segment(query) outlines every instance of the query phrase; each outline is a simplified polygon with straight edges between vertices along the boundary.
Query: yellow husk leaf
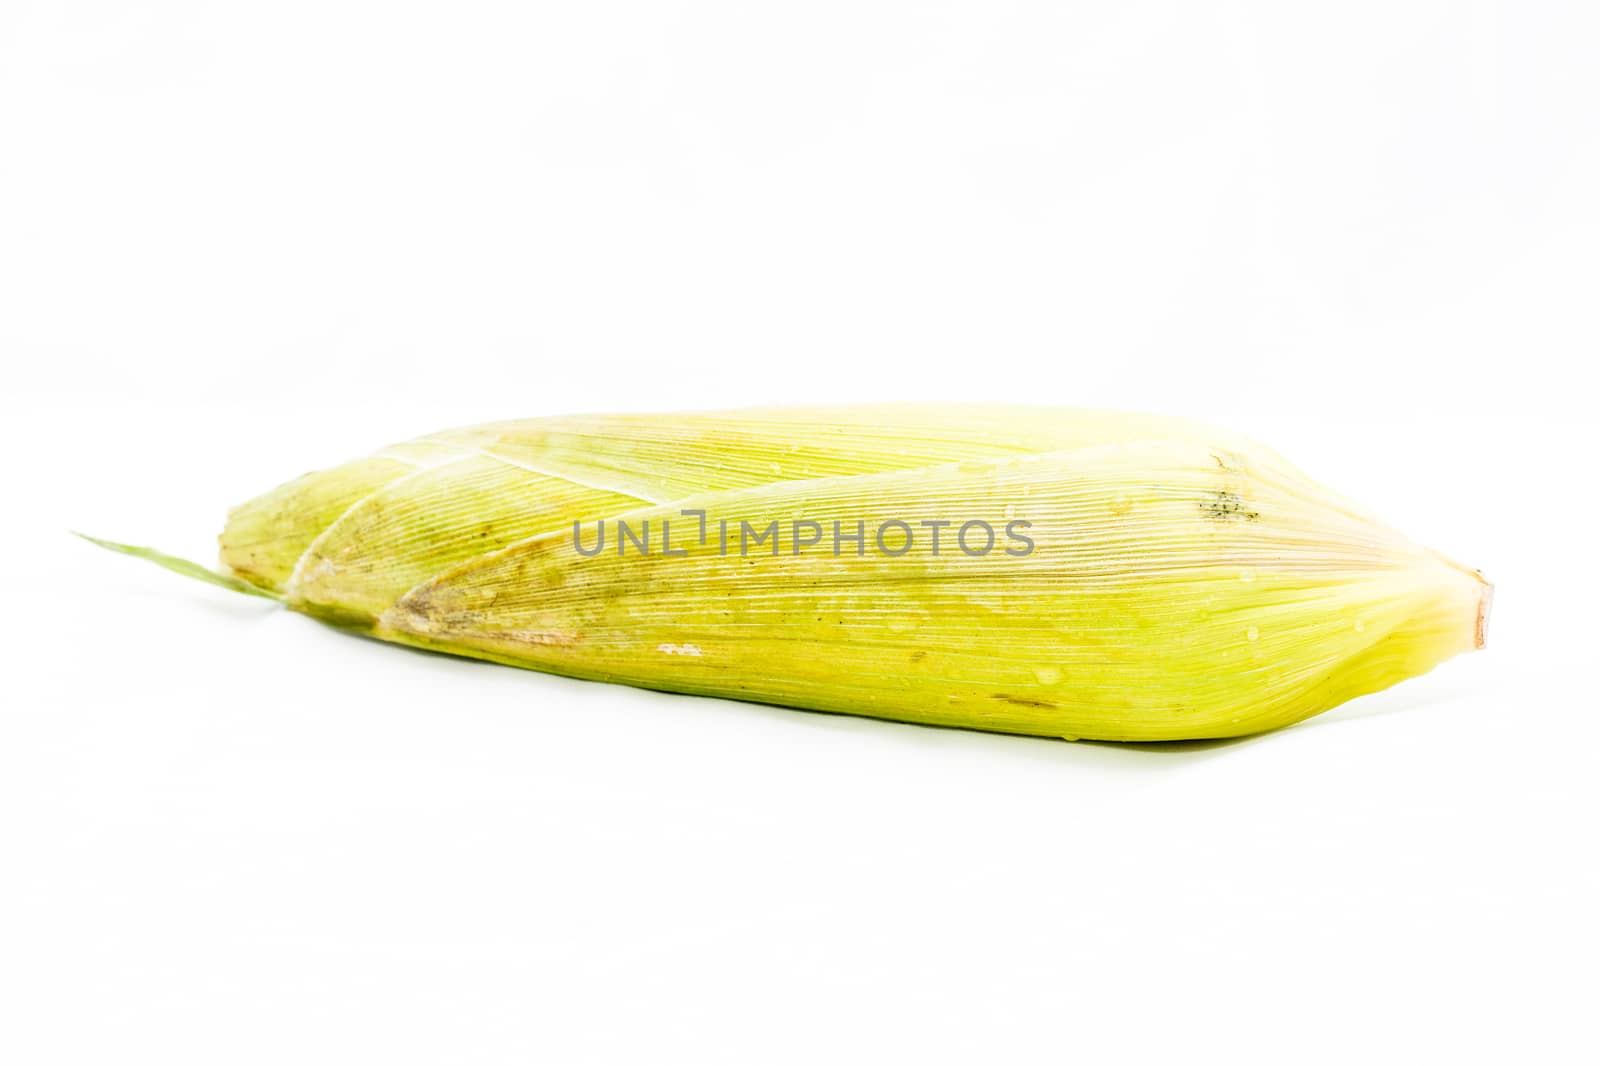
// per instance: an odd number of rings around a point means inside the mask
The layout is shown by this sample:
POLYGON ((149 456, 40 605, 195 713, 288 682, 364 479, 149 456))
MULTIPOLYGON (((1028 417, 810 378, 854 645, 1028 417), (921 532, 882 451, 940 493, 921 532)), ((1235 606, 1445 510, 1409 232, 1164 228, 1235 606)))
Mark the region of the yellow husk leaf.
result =
POLYGON ((397 642, 591 679, 910 721, 1071 738, 1154 740, 1231 736, 1275 728, 1423 672, 1481 642, 1488 587, 1479 575, 1409 542, 1250 440, 1183 420, 1103 412, 1003 407, 949 406, 806 409, 534 419, 439 433, 297 481, 236 509, 220 540, 227 569, 298 609, 397 642), (619 519, 656 536, 657 553, 577 550, 619 519), (957 527, 973 520, 1026 532, 979 556, 951 549, 957 527), (754 548, 720 546, 722 525, 777 532, 754 548), (945 552, 935 553, 926 532, 944 521, 945 552), (819 544, 795 544, 811 522, 824 533, 819 544), (833 524, 866 540, 832 545, 833 524), (668 526, 675 554, 659 554, 668 526))

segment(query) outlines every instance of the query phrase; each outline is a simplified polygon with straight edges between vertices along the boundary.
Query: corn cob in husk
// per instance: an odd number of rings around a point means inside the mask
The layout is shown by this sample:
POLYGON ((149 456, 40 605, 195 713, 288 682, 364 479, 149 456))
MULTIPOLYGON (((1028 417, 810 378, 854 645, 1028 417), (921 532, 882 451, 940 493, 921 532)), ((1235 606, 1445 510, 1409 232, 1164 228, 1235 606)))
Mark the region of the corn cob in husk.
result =
POLYGON ((1482 646, 1489 587, 1479 574, 1413 544, 1252 441, 1180 419, 1089 411, 947 405, 530 419, 433 434, 287 484, 234 510, 220 539, 225 576, 142 549, 125 549, 385 640, 582 678, 932 724, 1071 738, 1162 740, 1244 735, 1281 726, 1424 672, 1457 653, 1482 646))

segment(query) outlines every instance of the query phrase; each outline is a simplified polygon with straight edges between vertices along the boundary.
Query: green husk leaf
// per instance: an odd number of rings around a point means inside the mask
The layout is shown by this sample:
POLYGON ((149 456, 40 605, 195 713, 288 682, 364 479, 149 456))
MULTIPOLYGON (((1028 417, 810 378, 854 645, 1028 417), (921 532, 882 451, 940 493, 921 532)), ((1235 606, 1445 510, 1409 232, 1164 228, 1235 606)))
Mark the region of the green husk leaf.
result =
POLYGON ((282 602, 281 596, 233 576, 219 573, 192 561, 167 554, 153 548, 123 544, 72 531, 77 536, 104 549, 140 558, 178 574, 240 593, 282 602))

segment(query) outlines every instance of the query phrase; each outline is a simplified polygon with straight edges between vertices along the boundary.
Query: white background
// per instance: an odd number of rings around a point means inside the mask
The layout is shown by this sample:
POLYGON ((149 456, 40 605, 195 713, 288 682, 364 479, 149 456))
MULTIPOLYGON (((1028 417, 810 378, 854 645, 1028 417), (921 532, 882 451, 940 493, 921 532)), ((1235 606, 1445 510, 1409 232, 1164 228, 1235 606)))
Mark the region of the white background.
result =
POLYGON ((1591 3, 419 3, 9 0, 0 5, 0 358, 3 362, 5 692, 0 731, 0 1058, 10 1063, 1594 1062, 1596 919, 1594 384, 1600 278, 1600 17, 1591 3), (582 683, 389 648, 87 547, 68 527, 210 559, 225 508, 295 475, 443 425, 525 415, 794 402, 963 398, 1148 409, 1198 416, 1255 434, 1427 543, 1485 570, 1499 588, 1488 650, 1292 729, 1246 742, 1154 748, 1060 743, 910 727, 582 683))

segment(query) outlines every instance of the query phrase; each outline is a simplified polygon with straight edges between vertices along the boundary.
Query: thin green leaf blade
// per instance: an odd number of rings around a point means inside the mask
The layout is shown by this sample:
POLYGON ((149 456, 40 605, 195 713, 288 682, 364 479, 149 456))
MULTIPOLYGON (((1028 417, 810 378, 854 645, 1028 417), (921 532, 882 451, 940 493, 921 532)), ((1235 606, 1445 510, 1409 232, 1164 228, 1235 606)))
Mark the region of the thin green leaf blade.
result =
POLYGON ((166 554, 154 548, 130 545, 98 538, 74 531, 74 535, 107 550, 140 558, 178 574, 240 593, 281 602, 279 595, 233 576, 220 573, 189 560, 166 554))

